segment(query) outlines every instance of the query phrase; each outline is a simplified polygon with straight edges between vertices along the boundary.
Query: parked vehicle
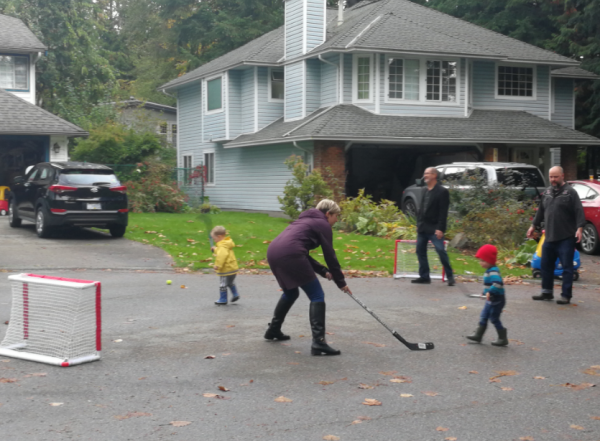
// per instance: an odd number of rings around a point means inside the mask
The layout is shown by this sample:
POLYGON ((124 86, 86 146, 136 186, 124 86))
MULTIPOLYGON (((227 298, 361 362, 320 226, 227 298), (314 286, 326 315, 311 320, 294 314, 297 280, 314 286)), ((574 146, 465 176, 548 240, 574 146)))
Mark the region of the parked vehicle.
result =
POLYGON ((125 186, 122 186, 111 168, 103 165, 75 162, 39 163, 29 170, 24 177, 16 177, 9 197, 9 222, 11 227, 20 227, 23 220, 35 223, 38 237, 46 238, 54 228, 74 226, 107 228, 113 237, 122 237, 125 233, 128 222, 128 203, 125 186))
POLYGON ((600 229, 600 181, 596 180, 578 180, 568 182, 575 190, 578 194, 583 205, 586 222, 583 231, 582 241, 580 245, 581 251, 587 254, 597 254, 600 250, 600 240, 598 232, 600 229))
MULTIPOLYGON (((522 190, 527 197, 536 198, 546 187, 544 177, 538 168, 530 164, 491 162, 456 162, 451 164, 435 166, 439 174, 438 179, 445 187, 449 187, 448 182, 452 182, 458 189, 467 188, 469 184, 467 179, 475 175, 482 177, 491 185, 500 184, 522 190)), ((417 184, 407 187, 403 193, 401 205, 403 210, 406 214, 414 217, 419 209, 425 187, 420 185, 417 179, 417 184)))

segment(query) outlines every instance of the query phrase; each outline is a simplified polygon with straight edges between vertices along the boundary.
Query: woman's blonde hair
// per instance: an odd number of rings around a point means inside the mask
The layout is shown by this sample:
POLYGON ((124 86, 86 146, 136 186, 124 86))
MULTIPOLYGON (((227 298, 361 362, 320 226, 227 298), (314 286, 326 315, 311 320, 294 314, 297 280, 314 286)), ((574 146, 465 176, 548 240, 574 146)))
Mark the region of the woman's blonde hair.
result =
POLYGON ((227 232, 224 226, 216 226, 212 229, 211 234, 212 237, 217 236, 226 235, 227 232))
POLYGON ((331 214, 338 214, 342 211, 341 210, 338 204, 332 200, 328 199, 322 199, 315 208, 326 214, 328 212, 331 214))

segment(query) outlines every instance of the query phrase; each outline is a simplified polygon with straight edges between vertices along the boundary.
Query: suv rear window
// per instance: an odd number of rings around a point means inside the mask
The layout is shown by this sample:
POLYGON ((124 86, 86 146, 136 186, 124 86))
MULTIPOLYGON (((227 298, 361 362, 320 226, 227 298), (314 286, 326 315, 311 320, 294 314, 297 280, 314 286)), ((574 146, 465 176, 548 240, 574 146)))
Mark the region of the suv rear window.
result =
POLYGON ((496 170, 498 181, 502 185, 514 187, 545 187, 545 182, 539 170, 535 168, 507 168, 496 170))
POLYGON ((62 170, 59 176, 59 184, 64 185, 102 185, 117 186, 121 184, 112 171, 108 170, 62 170))

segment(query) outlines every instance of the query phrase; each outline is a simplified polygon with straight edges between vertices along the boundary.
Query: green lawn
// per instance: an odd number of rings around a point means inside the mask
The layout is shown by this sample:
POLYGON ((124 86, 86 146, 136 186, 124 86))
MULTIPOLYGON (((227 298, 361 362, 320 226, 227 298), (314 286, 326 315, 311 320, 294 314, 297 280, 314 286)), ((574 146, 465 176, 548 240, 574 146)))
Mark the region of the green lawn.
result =
MULTIPOLYGON (((126 238, 162 248, 173 257, 177 267, 187 267, 191 270, 209 268, 213 261, 206 226, 199 214, 130 213, 129 222, 126 238)), ((222 212, 214 215, 209 215, 214 226, 221 225, 226 227, 236 245, 235 253, 240 267, 250 269, 267 269, 266 253, 268 244, 289 224, 288 220, 270 217, 264 214, 233 212, 222 212)), ((343 269, 348 270, 393 272, 394 258, 394 241, 377 237, 334 231, 334 246, 343 269)), ((483 271, 475 258, 450 250, 449 255, 456 274, 467 274, 482 275, 483 271)), ((531 274, 529 269, 501 267, 504 276, 531 274)), ((314 258, 323 262, 321 250, 317 249, 310 253, 314 258)))

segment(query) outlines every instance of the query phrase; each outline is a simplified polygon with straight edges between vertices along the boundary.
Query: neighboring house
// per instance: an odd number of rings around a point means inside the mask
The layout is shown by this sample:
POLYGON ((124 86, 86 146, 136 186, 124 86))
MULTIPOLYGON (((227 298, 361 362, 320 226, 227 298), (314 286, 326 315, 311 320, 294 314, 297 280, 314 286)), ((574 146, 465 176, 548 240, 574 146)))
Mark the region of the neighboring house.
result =
POLYGON ((176 95, 178 104, 178 156, 180 166, 207 165, 207 192, 212 203, 225 208, 264 210, 281 210, 277 199, 291 175, 283 163, 289 155, 298 154, 316 168, 331 167, 350 195, 364 187, 373 195, 399 200, 403 189, 428 166, 460 160, 518 161, 537 165, 545 173, 558 153, 568 179, 576 178, 576 145, 600 145, 599 139, 574 130, 574 81, 598 77, 579 68, 578 62, 405 0, 364 0, 346 11, 326 10, 326 0, 285 0, 285 25, 160 87, 163 91, 176 95))
POLYGON ((130 99, 116 103, 119 119, 123 123, 137 130, 152 131, 165 138, 167 142, 173 145, 177 145, 177 108, 161 104, 145 101, 136 100, 133 96, 130 99))
POLYGON ((9 16, 0 15, 0 186, 10 185, 14 176, 23 175, 27 166, 46 161, 59 161, 68 159, 67 145, 69 137, 88 136, 86 131, 36 106, 35 73, 35 63, 45 53, 46 48, 20 20, 9 16))

